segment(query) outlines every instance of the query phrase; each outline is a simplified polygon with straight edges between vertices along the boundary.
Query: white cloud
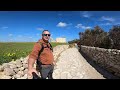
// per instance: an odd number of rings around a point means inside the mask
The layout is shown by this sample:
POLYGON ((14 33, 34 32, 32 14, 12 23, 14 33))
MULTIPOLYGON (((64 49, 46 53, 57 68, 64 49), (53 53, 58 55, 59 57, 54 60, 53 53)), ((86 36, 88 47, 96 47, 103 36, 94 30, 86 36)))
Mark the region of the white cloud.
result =
POLYGON ((9 37, 13 36, 13 34, 8 34, 9 37))
POLYGON ((41 28, 37 28, 37 30, 43 31, 45 29, 41 28))
POLYGON ((2 29, 7 29, 9 27, 2 27, 2 29))
POLYGON ((0 29, 7 29, 9 27, 1 27, 0 29))
POLYGON ((81 25, 83 24, 78 24, 74 27, 79 28, 86 29, 90 29, 92 27, 86 26, 81 25))
POLYGON ((82 16, 87 17, 91 17, 89 15, 85 14, 82 16))
POLYGON ((105 25, 105 26, 109 25, 113 25, 110 23, 107 23, 103 24, 99 24, 101 25, 105 25))
POLYGON ((113 22, 111 21, 115 21, 115 19, 111 17, 108 17, 102 16, 100 20, 103 21, 105 20, 113 22))
POLYGON ((84 17, 88 18, 92 16, 89 12, 88 14, 88 11, 85 11, 81 13, 83 17, 84 17))
POLYGON ((63 22, 59 22, 57 25, 57 27, 66 27, 67 25, 67 24, 63 22))

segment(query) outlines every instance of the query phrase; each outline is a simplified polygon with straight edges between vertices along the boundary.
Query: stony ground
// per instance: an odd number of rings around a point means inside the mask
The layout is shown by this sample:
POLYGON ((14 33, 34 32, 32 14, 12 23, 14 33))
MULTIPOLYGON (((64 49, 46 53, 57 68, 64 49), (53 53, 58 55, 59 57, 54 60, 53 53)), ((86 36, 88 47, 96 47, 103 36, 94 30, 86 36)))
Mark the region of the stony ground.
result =
POLYGON ((99 73, 89 64, 88 63, 82 56, 78 51, 76 48, 70 48, 66 50, 61 53, 56 64, 55 69, 53 75, 54 78, 57 79, 104 79, 104 77, 99 73))
MULTIPOLYGON (((106 79, 98 72, 84 59, 80 53, 79 53, 77 48, 68 48, 68 46, 66 45, 61 45, 63 46, 58 46, 54 48, 54 59, 55 57, 56 64, 53 74, 53 78, 56 79, 106 79)), ((24 58, 22 58, 16 61, 13 61, 9 63, 4 63, 4 64, 0 66, 0 79, 27 79, 27 69, 28 71, 27 63, 28 57, 24 58)))

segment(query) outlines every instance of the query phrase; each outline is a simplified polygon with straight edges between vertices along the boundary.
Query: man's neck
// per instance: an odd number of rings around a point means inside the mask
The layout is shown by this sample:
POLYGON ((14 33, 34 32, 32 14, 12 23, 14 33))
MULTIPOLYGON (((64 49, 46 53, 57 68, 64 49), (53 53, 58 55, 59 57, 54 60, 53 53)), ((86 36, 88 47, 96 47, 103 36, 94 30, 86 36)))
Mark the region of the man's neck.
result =
POLYGON ((50 41, 42 39, 45 43, 48 43, 50 41))

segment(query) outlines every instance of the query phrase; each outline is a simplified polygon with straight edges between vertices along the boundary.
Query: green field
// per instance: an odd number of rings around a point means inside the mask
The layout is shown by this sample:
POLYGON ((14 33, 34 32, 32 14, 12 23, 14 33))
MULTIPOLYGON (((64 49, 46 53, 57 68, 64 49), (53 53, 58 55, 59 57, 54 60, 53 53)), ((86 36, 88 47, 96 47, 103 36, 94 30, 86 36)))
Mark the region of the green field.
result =
MULTIPOLYGON (((10 62, 10 61, 18 59, 22 57, 26 57, 28 54, 29 56, 29 54, 31 51, 34 45, 34 42, 7 42, 3 43, 0 43, 0 64, 10 62)), ((62 45, 67 43, 51 43, 53 47, 57 46, 58 45, 62 45)))

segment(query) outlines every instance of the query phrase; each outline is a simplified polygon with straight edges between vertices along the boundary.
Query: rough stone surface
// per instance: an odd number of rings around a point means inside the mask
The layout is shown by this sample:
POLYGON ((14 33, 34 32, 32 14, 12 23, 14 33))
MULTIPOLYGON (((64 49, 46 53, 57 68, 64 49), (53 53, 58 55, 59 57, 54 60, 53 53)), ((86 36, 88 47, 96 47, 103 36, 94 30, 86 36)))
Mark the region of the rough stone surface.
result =
POLYGON ((8 76, 10 76, 15 75, 15 71, 14 73, 13 69, 9 68, 5 68, 4 70, 4 74, 8 76))
POLYGON ((108 49, 93 47, 85 46, 81 46, 81 51, 84 53, 94 61, 101 66, 105 68, 109 71, 116 74, 116 76, 119 76, 120 78, 120 50, 112 49, 108 49))
POLYGON ((62 52, 57 63, 56 68, 53 73, 53 77, 56 79, 106 79, 102 76, 104 75, 102 75, 98 72, 89 64, 87 62, 78 51, 76 48, 70 48, 62 52))

